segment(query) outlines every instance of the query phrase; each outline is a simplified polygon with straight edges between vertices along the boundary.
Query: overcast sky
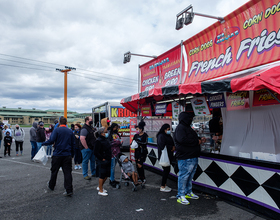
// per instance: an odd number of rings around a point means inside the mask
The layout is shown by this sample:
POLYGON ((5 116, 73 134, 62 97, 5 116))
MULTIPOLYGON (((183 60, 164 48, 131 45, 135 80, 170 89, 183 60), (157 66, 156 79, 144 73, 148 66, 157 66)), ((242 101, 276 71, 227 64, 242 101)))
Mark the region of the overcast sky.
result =
POLYGON ((137 57, 133 56, 130 63, 123 64, 123 54, 128 51, 135 53, 151 55, 159 55, 179 44, 181 40, 186 40, 215 22, 213 19, 200 18, 196 16, 192 24, 178 31, 175 30, 176 14, 192 3, 195 12, 220 16, 225 16, 248 1, 246 0, 135 0, 130 1, 118 0, 113 1, 105 0, 50 0, 46 1, 30 0, 0 0, 0 106, 44 109, 63 109, 63 74, 54 70, 58 68, 62 68, 66 65, 77 68, 68 75, 68 109, 80 112, 91 112, 92 107, 106 101, 119 101, 123 98, 137 93, 138 65, 147 62, 148 58, 137 57), (36 62, 32 60, 43 61, 36 62), (21 59, 15 57, 26 58, 21 59))

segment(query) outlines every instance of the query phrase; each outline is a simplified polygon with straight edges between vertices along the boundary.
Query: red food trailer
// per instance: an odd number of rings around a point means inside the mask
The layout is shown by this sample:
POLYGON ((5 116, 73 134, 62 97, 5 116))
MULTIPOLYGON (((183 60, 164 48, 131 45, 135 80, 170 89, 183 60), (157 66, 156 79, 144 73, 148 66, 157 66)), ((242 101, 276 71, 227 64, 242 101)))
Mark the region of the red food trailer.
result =
MULTIPOLYGON (((211 193, 243 205, 276 219, 280 219, 280 94, 280 2, 275 0, 252 0, 242 6, 225 17, 225 23, 217 22, 194 36, 154 59, 140 66, 141 74, 141 92, 121 100, 121 104, 129 110, 139 114, 141 109, 152 119, 169 116, 175 118, 172 109, 174 101, 181 106, 180 111, 193 111, 192 99, 201 97, 207 101, 211 111, 215 108, 220 109, 223 120, 223 134, 220 149, 212 149, 204 146, 202 150, 198 168, 193 181, 195 187, 203 192, 211 193), (166 112, 158 117, 155 113, 156 105, 166 103, 166 112)), ((149 143, 148 148, 149 153, 145 166, 157 171, 162 170, 158 163, 156 140, 153 136, 153 143, 149 143)), ((172 168, 172 176, 177 177, 172 168)))

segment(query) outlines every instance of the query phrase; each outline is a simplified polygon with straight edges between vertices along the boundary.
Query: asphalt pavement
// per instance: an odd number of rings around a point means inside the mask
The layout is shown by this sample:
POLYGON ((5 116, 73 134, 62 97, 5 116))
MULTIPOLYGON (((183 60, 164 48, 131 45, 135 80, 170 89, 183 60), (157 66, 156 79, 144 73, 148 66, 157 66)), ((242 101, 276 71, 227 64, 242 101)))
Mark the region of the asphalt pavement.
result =
MULTIPOLYGON (((45 166, 40 163, 32 162, 30 157, 31 147, 29 140, 29 128, 24 128, 26 135, 24 145, 23 156, 16 156, 15 149, 15 144, 12 145, 11 157, 3 157, 3 142, 0 151, 0 170, 0 219, 22 219, 107 219, 120 219, 124 220, 129 219, 169 219, 173 220, 182 219, 189 219, 202 220, 206 219, 225 220, 236 220, 251 219, 258 220, 265 219, 240 207, 229 203, 219 198, 199 192, 195 192, 200 196, 200 200, 191 200, 189 205, 185 206, 176 202, 177 183, 169 179, 167 185, 173 189, 170 193, 164 193, 159 191, 162 176, 146 171, 147 184, 145 189, 138 188, 137 192, 132 192, 132 186, 127 186, 121 185, 121 189, 114 189, 106 182, 104 186, 110 196, 104 197, 98 195, 96 188, 98 184, 98 178, 92 178, 92 180, 84 180, 82 174, 82 170, 72 170, 73 177, 74 195, 71 197, 65 197, 62 195, 64 191, 63 182, 63 173, 59 172, 57 181, 57 185, 54 191, 48 190, 46 184, 50 177, 50 158, 45 166)), ((119 178, 120 173, 120 169, 117 164, 116 171, 116 177, 119 178)))

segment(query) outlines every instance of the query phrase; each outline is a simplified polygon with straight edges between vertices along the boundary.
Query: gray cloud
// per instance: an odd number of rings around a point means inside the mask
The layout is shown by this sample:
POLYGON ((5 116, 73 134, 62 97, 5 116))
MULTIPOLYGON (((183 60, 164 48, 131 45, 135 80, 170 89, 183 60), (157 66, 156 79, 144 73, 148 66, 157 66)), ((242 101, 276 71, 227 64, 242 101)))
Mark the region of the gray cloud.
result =
POLYGON ((54 108, 63 109, 63 74, 55 71, 55 68, 62 68, 66 65, 76 67, 76 74, 85 73, 86 78, 76 76, 74 71, 68 75, 68 109, 84 112, 90 112, 92 106, 111 100, 118 101, 137 92, 137 71, 138 65, 147 62, 149 58, 132 57, 130 64, 123 65, 123 53, 129 51, 141 54, 158 55, 168 50, 212 24, 215 20, 196 17, 192 25, 179 31, 175 31, 175 15, 190 4, 194 5, 194 10, 202 13, 223 16, 245 3, 248 0, 230 0, 226 1, 218 0, 208 1, 204 0, 192 1, 173 0, 137 1, 127 1, 123 0, 111 1, 107 0, 99 1, 82 0, 78 1, 70 0, 57 1, 53 0, 46 1, 26 0, 19 1, 13 0, 1 0, 0 5, 0 27, 1 31, 0 40, 0 54, 5 54, 43 61, 58 65, 54 65, 13 58, 0 55, 0 64, 16 65, 47 70, 49 71, 0 66, 1 105, 12 107, 36 108, 41 109, 54 108), (4 58, 16 61, 31 63, 39 66, 25 64, 3 60, 4 58), (134 82, 126 82, 119 76, 134 80, 134 82), (80 69, 95 71, 99 73, 86 72, 80 69), (105 81, 123 84, 118 86, 105 81), (114 76, 108 76, 100 73, 109 73, 114 76), (95 78, 106 82, 103 82, 89 78, 95 78))

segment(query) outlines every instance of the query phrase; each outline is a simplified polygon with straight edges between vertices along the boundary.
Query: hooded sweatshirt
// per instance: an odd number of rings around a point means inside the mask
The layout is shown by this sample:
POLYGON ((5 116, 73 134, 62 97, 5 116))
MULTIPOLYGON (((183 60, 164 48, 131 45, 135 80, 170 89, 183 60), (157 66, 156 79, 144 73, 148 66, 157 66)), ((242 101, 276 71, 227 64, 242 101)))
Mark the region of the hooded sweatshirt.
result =
POLYGON ((120 157, 120 159, 122 163, 122 167, 125 173, 129 173, 134 172, 134 168, 133 164, 129 161, 128 162, 124 162, 125 159, 128 158, 127 156, 123 155, 120 157))
POLYGON ((182 112, 179 116, 179 124, 176 128, 174 135, 174 139, 176 150, 176 156, 178 160, 184 160, 192 158, 196 158, 200 156, 200 151, 199 138, 196 132, 190 127, 193 118, 193 114, 192 113, 182 112))
POLYGON ((33 122, 33 124, 30 130, 30 141, 35 141, 36 143, 36 132, 38 123, 37 122, 33 122))
POLYGON ((13 136, 15 140, 15 141, 19 142, 23 142, 25 137, 25 133, 23 129, 19 127, 21 126, 18 125, 16 125, 17 128, 17 126, 20 128, 18 129, 15 128, 13 132, 13 136))

